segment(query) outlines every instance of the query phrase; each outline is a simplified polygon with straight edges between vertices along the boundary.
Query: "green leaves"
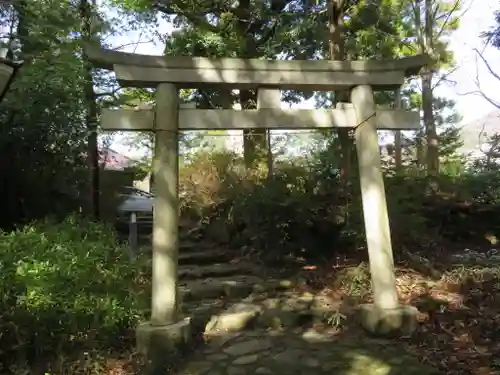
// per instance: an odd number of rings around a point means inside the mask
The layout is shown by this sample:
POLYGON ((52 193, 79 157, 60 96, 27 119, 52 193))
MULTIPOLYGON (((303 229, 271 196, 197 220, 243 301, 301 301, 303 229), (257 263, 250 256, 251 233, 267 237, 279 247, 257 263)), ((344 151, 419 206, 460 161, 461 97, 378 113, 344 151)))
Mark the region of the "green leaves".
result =
POLYGON ((500 10, 495 11, 495 17, 496 25, 483 33, 483 37, 486 38, 487 41, 493 43, 491 44, 497 48, 500 48, 500 10))
MULTIPOLYGON (((147 308, 145 299, 132 290, 141 273, 141 262, 131 265, 125 247, 119 244, 113 230, 105 226, 70 216, 62 223, 47 221, 34 222, 15 232, 0 234, 0 291, 3 298, 0 303, 2 314, 0 328, 4 331, 6 326, 13 324, 19 328, 19 334, 24 343, 22 347, 14 349, 15 342, 5 342, 9 337, 0 337, 4 355, 10 351, 23 350, 32 345, 36 345, 41 355, 64 355, 52 351, 62 347, 68 352, 77 345, 88 345, 88 332, 96 332, 98 336, 93 338, 105 346, 136 324, 147 308), (33 332, 36 332, 36 342, 34 342, 33 332)), ((8 363, 8 358, 2 358, 2 363, 8 363)))

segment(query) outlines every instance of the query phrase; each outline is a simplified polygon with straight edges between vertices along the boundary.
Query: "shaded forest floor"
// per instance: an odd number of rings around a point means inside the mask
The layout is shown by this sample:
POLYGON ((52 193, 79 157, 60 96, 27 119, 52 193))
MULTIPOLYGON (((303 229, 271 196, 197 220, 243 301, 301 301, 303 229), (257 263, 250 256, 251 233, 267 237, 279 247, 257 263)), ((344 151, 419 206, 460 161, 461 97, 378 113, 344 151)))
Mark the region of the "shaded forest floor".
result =
MULTIPOLYGON (((489 374, 500 374, 500 268, 483 266, 456 267, 437 281, 401 264, 397 269, 397 283, 400 302, 418 307, 419 311, 419 325, 412 337, 396 340, 395 345, 405 344, 423 363, 432 365, 443 373, 484 375, 489 374)), ((324 268, 308 272, 309 276, 316 280, 315 293, 320 293, 337 298, 351 300, 353 305, 370 301, 372 295, 362 292, 369 282, 366 264, 346 264, 338 267, 332 272, 324 268), (344 283, 339 281, 339 271, 347 276, 344 283)), ((346 320, 346 325, 340 327, 340 331, 358 331, 359 327, 354 326, 346 320)))

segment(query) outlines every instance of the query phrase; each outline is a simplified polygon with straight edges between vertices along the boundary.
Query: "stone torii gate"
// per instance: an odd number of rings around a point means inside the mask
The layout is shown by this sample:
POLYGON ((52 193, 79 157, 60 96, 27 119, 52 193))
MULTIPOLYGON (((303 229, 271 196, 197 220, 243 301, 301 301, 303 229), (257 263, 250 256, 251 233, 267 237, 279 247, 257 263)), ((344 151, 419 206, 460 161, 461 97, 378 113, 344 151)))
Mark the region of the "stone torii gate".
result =
POLYGON ((152 283, 152 307, 151 320, 138 328, 138 338, 141 342, 184 340, 189 327, 189 318, 181 318, 178 282, 178 160, 178 130, 234 129, 312 129, 338 127, 355 128, 355 133, 366 235, 375 303, 361 307, 363 326, 373 332, 387 332, 402 329, 414 320, 415 309, 398 305, 388 216, 377 134, 377 129, 402 130, 417 130, 420 123, 420 113, 396 109, 377 108, 374 102, 373 90, 398 90, 407 76, 415 75, 429 60, 425 55, 385 61, 273 61, 231 58, 213 59, 194 57, 161 57, 118 52, 96 48, 88 48, 87 53, 96 68, 113 70, 119 83, 125 87, 156 88, 156 105, 154 109, 106 109, 101 112, 101 125, 104 130, 154 131, 155 135, 154 165, 156 193, 154 206, 152 283), (257 110, 239 110, 221 109, 205 110, 185 108, 179 105, 178 88, 223 87, 233 89, 258 89, 257 110), (335 109, 280 109, 280 89, 311 91, 351 90, 351 103, 339 103, 335 109))

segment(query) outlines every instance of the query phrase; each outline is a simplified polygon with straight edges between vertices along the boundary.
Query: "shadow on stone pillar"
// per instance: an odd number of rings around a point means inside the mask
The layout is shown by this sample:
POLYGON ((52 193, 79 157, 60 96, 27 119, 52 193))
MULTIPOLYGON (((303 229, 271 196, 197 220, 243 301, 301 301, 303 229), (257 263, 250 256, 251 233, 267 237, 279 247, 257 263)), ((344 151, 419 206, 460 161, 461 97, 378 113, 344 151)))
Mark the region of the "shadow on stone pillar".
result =
POLYGON ((179 225, 179 206, 178 183, 179 174, 178 133, 178 95, 177 88, 172 84, 163 83, 158 85, 156 92, 156 117, 154 126, 155 136, 155 145, 153 165, 155 179, 154 184, 155 193, 153 215, 152 305, 150 321, 142 323, 137 327, 136 334, 138 352, 146 356, 147 360, 146 372, 151 375, 166 374, 169 360, 187 346, 190 336, 191 319, 181 316, 181 301, 179 293, 178 277, 179 225))
POLYGON ((379 336, 407 336, 413 332, 416 327, 416 316, 418 311, 415 307, 399 305, 398 300, 392 247, 385 191, 382 171, 376 122, 376 108, 371 86, 356 86, 351 93, 351 101, 355 109, 357 120, 355 134, 365 227, 373 292, 374 296, 374 304, 361 305, 359 316, 363 327, 371 334, 379 336))

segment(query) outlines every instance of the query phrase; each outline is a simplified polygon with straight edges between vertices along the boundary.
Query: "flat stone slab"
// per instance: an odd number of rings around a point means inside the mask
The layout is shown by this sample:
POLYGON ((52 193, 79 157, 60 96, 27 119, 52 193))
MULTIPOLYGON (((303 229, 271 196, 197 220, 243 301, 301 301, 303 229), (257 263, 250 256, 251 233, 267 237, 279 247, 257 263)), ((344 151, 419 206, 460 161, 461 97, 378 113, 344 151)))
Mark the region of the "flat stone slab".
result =
POLYGON ((217 315, 212 316, 212 317, 205 327, 205 334, 212 332, 240 331, 245 329, 255 322, 262 313, 262 308, 258 305, 247 303, 236 303, 225 311, 217 315))
POLYGON ((203 280, 194 280, 181 283, 179 289, 184 300, 194 300, 215 298, 223 296, 226 297, 245 297, 252 292, 254 285, 264 282, 263 280, 254 276, 244 276, 240 276, 212 278, 207 278, 203 280))
POLYGON ((201 250, 197 249, 195 245, 184 248, 181 247, 178 257, 178 261, 180 265, 195 265, 212 264, 218 262, 229 261, 231 258, 230 250, 224 249, 217 249, 213 250, 209 249, 205 250, 201 250))
POLYGON ((180 267, 179 272, 179 279, 201 279, 209 277, 215 277, 231 275, 238 274, 251 274, 254 266, 248 263, 241 262, 233 264, 227 263, 222 263, 214 264, 203 266, 184 266, 180 267))
POLYGON ((272 375, 292 374, 307 375, 438 375, 438 371, 422 363, 408 352, 402 342, 387 340, 377 340, 351 334, 339 337, 335 330, 321 329, 279 330, 259 330, 235 334, 222 334, 211 339, 206 346, 186 361, 184 367, 175 375, 251 375, 255 374, 272 375))
POLYGON ((272 290, 284 290, 294 287, 293 281, 285 280, 264 280, 258 277, 249 275, 237 275, 230 277, 218 277, 208 278, 201 280, 186 281, 181 283, 179 289, 182 297, 184 301, 217 298, 217 297, 234 298, 245 298, 253 292, 264 292, 272 290))

